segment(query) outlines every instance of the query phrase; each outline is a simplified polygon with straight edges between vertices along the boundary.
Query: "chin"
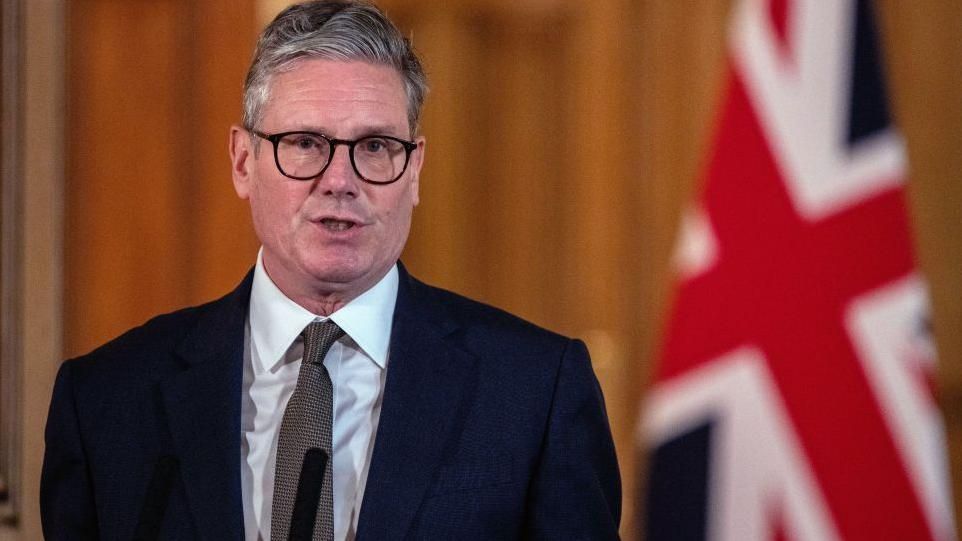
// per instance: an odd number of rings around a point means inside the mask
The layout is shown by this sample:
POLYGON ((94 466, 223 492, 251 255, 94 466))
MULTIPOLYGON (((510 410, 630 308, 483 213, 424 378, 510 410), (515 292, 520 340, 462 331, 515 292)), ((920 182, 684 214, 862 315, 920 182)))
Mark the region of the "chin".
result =
POLYGON ((396 259, 373 257, 375 254, 354 249, 331 249, 302 251, 299 256, 301 272, 304 277, 321 287, 326 287, 336 291, 346 291, 359 294, 376 283, 393 265, 396 259))
POLYGON ((306 266, 307 274, 319 283, 327 284, 332 287, 342 285, 348 288, 365 279, 371 271, 371 267, 355 260, 349 260, 324 258, 320 260, 310 261, 306 266))

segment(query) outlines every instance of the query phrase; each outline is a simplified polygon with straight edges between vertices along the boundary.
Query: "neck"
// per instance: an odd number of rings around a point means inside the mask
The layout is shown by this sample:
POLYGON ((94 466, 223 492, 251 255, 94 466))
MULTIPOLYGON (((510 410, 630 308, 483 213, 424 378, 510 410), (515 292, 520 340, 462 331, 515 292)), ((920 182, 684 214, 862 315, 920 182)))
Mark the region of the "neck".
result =
POLYGON ((360 295, 361 291, 357 291, 348 288, 326 287, 322 286, 316 287, 297 287, 298 285, 275 279, 265 264, 265 270, 268 276, 283 294, 293 301, 313 314, 321 316, 329 316, 360 295))
POLYGON ((344 300, 340 299, 319 299, 312 297, 299 298, 296 296, 287 295, 296 303, 314 314, 322 316, 329 316, 347 304, 351 299, 344 300))
POLYGON ((279 269, 265 256, 262 260, 263 269, 273 284, 287 297, 303 308, 316 315, 327 317, 347 304, 375 285, 376 282, 369 284, 328 283, 306 284, 292 278, 284 272, 283 268, 279 269))

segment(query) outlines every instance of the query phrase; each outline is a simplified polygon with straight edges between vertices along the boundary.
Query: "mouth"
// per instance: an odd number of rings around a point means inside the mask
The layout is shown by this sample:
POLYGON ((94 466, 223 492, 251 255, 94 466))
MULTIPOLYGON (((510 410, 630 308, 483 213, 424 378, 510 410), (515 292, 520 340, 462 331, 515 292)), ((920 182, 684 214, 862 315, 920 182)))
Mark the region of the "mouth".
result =
POLYGON ((350 220, 331 218, 330 217, 321 219, 317 222, 326 230, 334 233, 347 231, 355 228, 359 226, 357 222, 350 220))

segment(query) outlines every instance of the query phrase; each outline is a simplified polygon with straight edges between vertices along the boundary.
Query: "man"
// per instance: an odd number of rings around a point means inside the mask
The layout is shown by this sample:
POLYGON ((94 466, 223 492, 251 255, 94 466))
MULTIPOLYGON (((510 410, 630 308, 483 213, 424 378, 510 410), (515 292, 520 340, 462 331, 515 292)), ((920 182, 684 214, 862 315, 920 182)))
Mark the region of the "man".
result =
POLYGON ((398 262, 416 204, 426 142, 416 131, 426 85, 420 63, 407 42, 378 9, 366 3, 325 1, 292 6, 279 15, 262 34, 245 85, 244 124, 230 129, 230 152, 235 192, 250 203, 254 226, 262 247, 254 268, 237 289, 218 301, 158 317, 61 368, 51 404, 41 495, 45 536, 51 539, 418 539, 616 539, 621 505, 618 470, 601 394, 583 344, 540 329, 506 313, 416 281, 398 262))

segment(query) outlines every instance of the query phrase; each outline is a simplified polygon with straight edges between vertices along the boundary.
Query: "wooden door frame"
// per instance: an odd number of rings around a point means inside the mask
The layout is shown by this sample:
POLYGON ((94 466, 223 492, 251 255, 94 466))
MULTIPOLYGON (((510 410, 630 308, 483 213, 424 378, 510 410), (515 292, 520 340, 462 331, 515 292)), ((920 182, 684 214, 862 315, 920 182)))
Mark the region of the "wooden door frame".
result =
POLYGON ((0 248, 2 255, 2 357, 0 363, 0 428, 5 436, 0 449, 0 467, 9 490, 7 500, 0 505, 0 539, 40 539, 39 500, 39 478, 43 452, 43 431, 54 376, 62 355, 62 267, 64 151, 65 68, 64 27, 65 0, 0 0, 2 12, 3 70, 2 176, 2 230, 0 248))

